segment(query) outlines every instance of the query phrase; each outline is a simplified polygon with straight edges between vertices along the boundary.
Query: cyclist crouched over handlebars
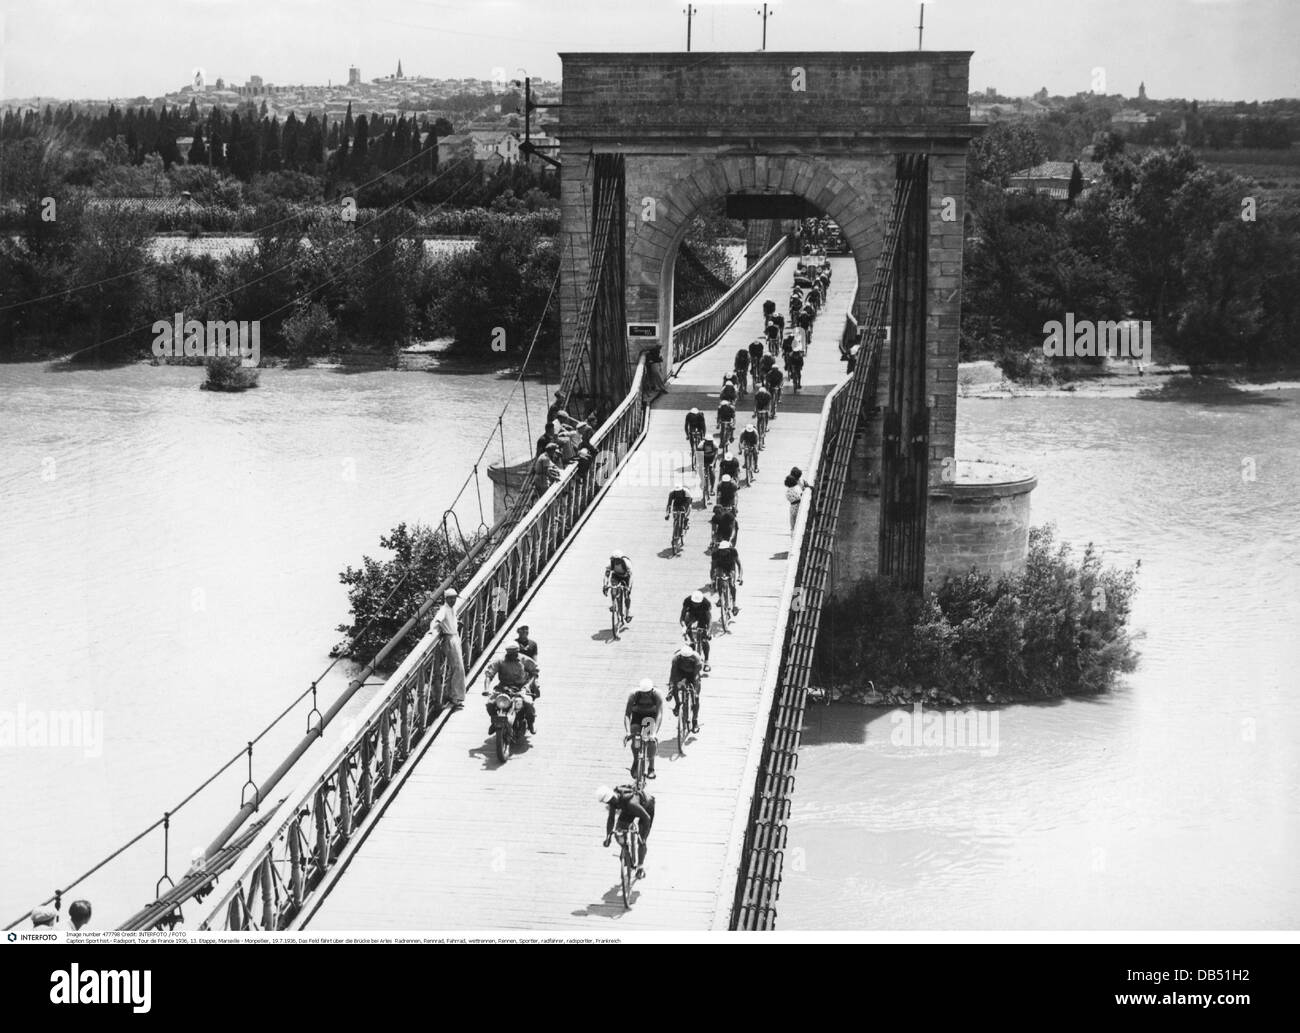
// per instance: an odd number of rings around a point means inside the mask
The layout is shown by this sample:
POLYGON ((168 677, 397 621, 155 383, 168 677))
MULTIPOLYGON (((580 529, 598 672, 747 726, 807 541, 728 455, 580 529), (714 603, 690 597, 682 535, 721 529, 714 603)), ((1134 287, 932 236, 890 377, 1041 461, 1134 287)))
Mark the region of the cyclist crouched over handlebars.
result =
POLYGON ((737 584, 743 584, 743 568, 736 549, 731 541, 721 540, 712 554, 710 579, 716 583, 724 577, 731 582, 732 612, 739 613, 740 609, 737 603, 737 584))
POLYGON ((644 865, 648 847, 647 842, 654 819, 655 798, 645 790, 639 790, 633 785, 622 785, 616 788, 601 787, 598 791, 598 801, 607 805, 608 813, 604 845, 609 848, 616 826, 620 832, 627 828, 634 819, 639 821, 639 842, 637 878, 645 878, 644 865))
MULTIPOLYGON (((520 694, 522 699, 522 714, 530 734, 535 734, 535 709, 533 701, 541 695, 536 683, 540 669, 529 657, 520 655, 520 645, 511 644, 505 647, 505 656, 490 663, 485 670, 486 680, 483 695, 492 695, 492 680, 497 677, 499 690, 520 694)), ((494 705, 491 700, 485 705, 490 718, 494 717, 494 705)), ((496 727, 490 723, 489 735, 496 727)))
POLYGON ((702 658, 688 645, 682 645, 674 652, 670 668, 668 701, 672 703, 674 717, 678 714, 682 699, 678 692, 688 686, 694 687, 694 712, 689 714, 692 725, 691 731, 699 733, 698 723, 701 693, 701 676, 703 668, 702 658))
POLYGON ((710 670, 709 660, 712 617, 712 603, 703 592, 695 591, 684 599, 678 622, 683 626, 689 642, 694 628, 698 627, 701 632, 701 650, 704 662, 703 668, 706 673, 710 670))
POLYGON ((625 591, 626 611, 624 615, 627 621, 631 621, 632 575, 629 556, 620 551, 611 552, 609 563, 604 572, 604 578, 602 588, 602 595, 608 595, 613 585, 620 585, 625 591))

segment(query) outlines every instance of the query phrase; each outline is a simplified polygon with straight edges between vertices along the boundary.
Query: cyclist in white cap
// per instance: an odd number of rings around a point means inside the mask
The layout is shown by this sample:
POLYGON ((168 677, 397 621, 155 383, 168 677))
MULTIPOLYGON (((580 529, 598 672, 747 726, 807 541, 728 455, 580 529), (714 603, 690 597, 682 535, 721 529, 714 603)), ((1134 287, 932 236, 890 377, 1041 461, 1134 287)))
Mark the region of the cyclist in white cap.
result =
POLYGON ((711 628, 712 622, 712 603, 704 593, 698 590, 693 592, 684 599, 678 623, 684 628, 687 641, 691 642, 691 632, 694 627, 699 627, 702 632, 701 652, 704 660, 704 671, 708 672, 711 668, 709 664, 711 628))
POLYGON ((625 709, 624 723, 627 736, 631 737, 634 723, 639 726, 648 719, 652 719, 655 725, 643 743, 643 747, 647 750, 647 763, 646 778, 655 779, 655 766, 658 731, 663 719, 663 713, 665 702, 664 696, 651 679, 645 678, 639 683, 638 688, 629 693, 625 709))
POLYGON ((686 438, 692 450, 696 447, 696 442, 700 441, 707 433, 707 424, 705 416, 699 408, 692 408, 686 415, 684 424, 686 438))

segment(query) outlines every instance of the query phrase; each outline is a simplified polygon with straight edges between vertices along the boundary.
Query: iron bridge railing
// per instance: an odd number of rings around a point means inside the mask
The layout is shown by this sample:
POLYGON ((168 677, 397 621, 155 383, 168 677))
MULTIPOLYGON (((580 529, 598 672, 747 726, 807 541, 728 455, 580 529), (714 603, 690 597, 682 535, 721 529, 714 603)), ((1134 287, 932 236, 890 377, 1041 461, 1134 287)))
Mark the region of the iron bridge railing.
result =
MULTIPOLYGON (((356 718, 339 749, 289 795, 277 821, 268 825, 248 848, 231 881, 200 926, 206 929, 283 930, 308 918, 351 847, 378 816, 407 771, 437 733, 445 663, 436 635, 430 631, 387 681, 383 692, 356 718)), ((462 592, 458 609, 467 681, 472 681, 509 623, 510 616, 540 578, 607 481, 611 465, 598 459, 583 475, 571 464, 486 560, 462 592)), ((621 462, 645 431, 647 409, 641 388, 646 363, 639 361, 630 391, 592 439, 598 450, 621 462)))
POLYGON ((715 342, 743 310, 748 306, 779 267, 783 261, 795 253, 795 244, 793 235, 785 235, 748 270, 710 308, 673 328, 673 360, 677 367, 715 342))

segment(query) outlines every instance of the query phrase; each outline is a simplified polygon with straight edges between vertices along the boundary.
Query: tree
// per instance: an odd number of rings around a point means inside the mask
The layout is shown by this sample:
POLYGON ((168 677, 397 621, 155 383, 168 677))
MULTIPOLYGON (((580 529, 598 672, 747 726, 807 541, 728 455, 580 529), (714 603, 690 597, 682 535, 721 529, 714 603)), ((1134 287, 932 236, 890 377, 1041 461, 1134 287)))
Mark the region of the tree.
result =
POLYGON ((203 135, 203 129, 201 125, 196 125, 193 139, 187 158, 189 165, 202 165, 208 162, 208 151, 205 145, 203 135))
POLYGON ((1073 163, 1071 175, 1067 190, 1067 199, 1072 204, 1079 195, 1083 192, 1084 186, 1081 170, 1078 161, 1073 163))

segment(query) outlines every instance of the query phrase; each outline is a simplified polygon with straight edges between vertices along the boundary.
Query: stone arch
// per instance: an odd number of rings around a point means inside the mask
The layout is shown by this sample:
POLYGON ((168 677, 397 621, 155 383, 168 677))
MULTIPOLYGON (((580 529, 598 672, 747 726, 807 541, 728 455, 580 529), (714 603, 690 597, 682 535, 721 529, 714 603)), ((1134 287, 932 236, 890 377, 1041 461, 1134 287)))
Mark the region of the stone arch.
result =
POLYGON ((666 351, 671 352, 674 264, 691 218, 707 204, 730 193, 798 195, 823 211, 840 226, 855 261, 859 285, 853 311, 860 315, 879 253, 887 213, 881 206, 887 198, 866 196, 823 160, 799 154, 755 154, 748 152, 719 155, 682 163, 673 170, 658 170, 658 192, 642 191, 635 182, 635 172, 629 168, 628 198, 631 230, 627 247, 628 319, 659 322, 666 351), (644 199, 653 196, 656 216, 652 222, 641 219, 644 199))

